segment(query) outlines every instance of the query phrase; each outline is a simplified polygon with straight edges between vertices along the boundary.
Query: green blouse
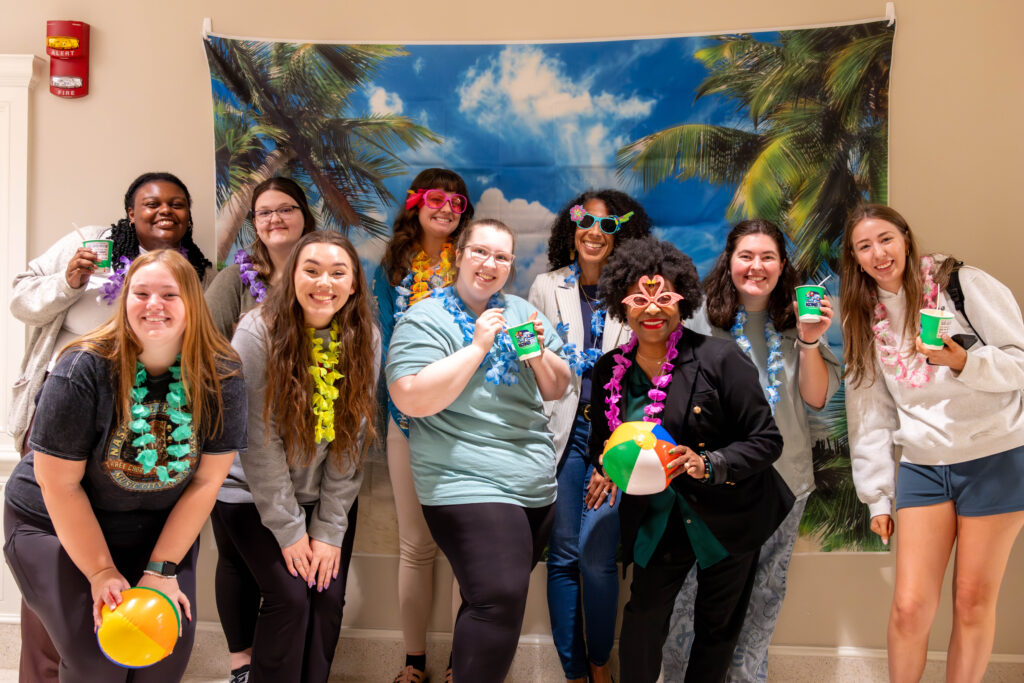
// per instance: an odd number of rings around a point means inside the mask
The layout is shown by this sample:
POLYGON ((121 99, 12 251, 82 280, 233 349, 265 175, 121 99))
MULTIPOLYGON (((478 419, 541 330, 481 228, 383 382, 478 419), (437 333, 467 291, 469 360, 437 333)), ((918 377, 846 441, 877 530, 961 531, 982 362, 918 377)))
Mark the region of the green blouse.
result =
MULTIPOLYGON (((684 524, 686 534, 694 551, 698 565, 704 569, 727 557, 728 552, 682 496, 674 487, 670 486, 665 491, 649 496, 650 502, 638 532, 633 551, 634 562, 645 568, 664 534, 673 510, 677 511, 684 524)), ((634 363, 627 371, 624 392, 624 421, 643 421, 644 409, 649 402, 648 392, 654 387, 638 364, 634 363)))

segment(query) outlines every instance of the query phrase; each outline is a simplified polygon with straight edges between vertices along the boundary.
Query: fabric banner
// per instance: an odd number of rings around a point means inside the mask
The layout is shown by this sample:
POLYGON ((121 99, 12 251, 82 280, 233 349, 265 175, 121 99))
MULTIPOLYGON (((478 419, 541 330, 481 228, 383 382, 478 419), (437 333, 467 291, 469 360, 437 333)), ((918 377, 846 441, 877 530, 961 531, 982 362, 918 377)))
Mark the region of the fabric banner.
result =
MULTIPOLYGON (((732 224, 752 216, 774 221, 787 233, 792 262, 808 282, 832 276, 827 285, 837 305, 839 240, 845 216, 857 201, 887 201, 888 91, 894 25, 885 19, 847 25, 716 35, 587 42, 490 44, 339 44, 236 38, 207 33, 204 40, 211 72, 215 129, 217 259, 222 264, 255 237, 247 216, 252 187, 272 175, 289 175, 305 188, 323 228, 342 231, 356 244, 371 275, 378 264, 394 218, 412 178, 426 167, 452 168, 465 178, 478 217, 497 217, 517 231, 517 278, 510 290, 524 295, 534 277, 547 270, 548 228, 565 202, 587 188, 613 187, 634 195, 651 215, 659 237, 672 241, 692 257, 703 277, 714 263, 732 224)), ((814 421, 817 486, 800 529, 821 549, 881 549, 851 483, 842 389, 814 421)), ((834 324, 828 340, 841 358, 839 326, 834 324)))

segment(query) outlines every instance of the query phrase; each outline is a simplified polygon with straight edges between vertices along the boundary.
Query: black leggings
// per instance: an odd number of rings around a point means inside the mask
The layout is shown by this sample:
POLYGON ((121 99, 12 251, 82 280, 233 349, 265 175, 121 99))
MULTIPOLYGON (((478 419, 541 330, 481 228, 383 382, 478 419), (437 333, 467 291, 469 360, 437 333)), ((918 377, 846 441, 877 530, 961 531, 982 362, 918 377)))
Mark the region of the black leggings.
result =
MULTIPOLYGON (((182 634, 170 655, 156 664, 142 669, 128 670, 114 664, 103 655, 98 646, 94 632, 90 584, 62 547, 52 528, 22 515, 5 503, 4 522, 6 537, 4 554, 26 602, 44 625, 60 656, 60 683, 170 683, 180 680, 185 673, 194 640, 196 619, 199 612, 196 597, 195 567, 199 544, 197 539, 178 566, 178 584, 191 603, 193 620, 182 619, 182 634)), ((109 546, 116 568, 133 586, 139 581, 157 539, 155 535, 149 542, 125 547, 109 546)))
POLYGON ((223 507, 232 505, 218 501, 215 505, 211 515, 212 527, 218 551, 218 558, 215 575, 215 595, 218 614, 230 653, 242 652, 252 647, 261 598, 259 587, 233 540, 228 530, 223 507))
POLYGON ((436 543, 449 560, 459 585, 462 600, 454 630, 452 656, 454 680, 477 683, 503 682, 509 670, 516 651, 527 599, 531 571, 538 561, 549 536, 553 519, 553 505, 530 509, 505 503, 477 503, 445 506, 422 506, 426 522, 436 543))
MULTIPOLYGON (((259 587, 262 601, 253 631, 250 683, 278 683, 286 681, 301 681, 305 683, 326 683, 340 634, 345 590, 351 556, 358 509, 358 499, 349 511, 349 525, 341 547, 341 565, 338 579, 322 592, 309 588, 300 577, 293 577, 285 564, 280 547, 273 535, 263 524, 255 504, 217 503, 215 509, 232 544, 244 561, 259 587)), ((315 505, 303 505, 308 523, 315 505)), ((218 595, 218 609, 231 610, 230 604, 221 605, 221 599, 218 595)))

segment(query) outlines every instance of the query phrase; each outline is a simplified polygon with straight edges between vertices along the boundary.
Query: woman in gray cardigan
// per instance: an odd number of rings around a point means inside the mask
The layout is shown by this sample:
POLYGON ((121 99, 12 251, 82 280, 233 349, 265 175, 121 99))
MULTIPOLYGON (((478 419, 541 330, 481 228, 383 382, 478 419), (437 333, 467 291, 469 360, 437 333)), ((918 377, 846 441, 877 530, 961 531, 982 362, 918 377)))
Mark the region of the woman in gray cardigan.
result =
POLYGON ((568 391, 560 400, 544 403, 557 453, 561 454, 557 472, 558 495, 548 557, 548 601, 553 637, 567 681, 610 681, 608 663, 616 622, 618 583, 615 558, 619 537, 618 510, 614 485, 587 465, 585 460, 592 416, 590 410, 591 368, 599 356, 629 339, 629 328, 616 319, 606 319, 604 306, 596 294, 599 275, 617 245, 624 239, 648 236, 651 225, 646 212, 634 199, 616 190, 587 191, 566 204, 552 225, 548 256, 552 270, 537 277, 530 289, 529 301, 554 323, 567 343, 565 349, 573 371, 568 391))
POLYGON ((285 274, 262 305, 241 319, 232 343, 242 360, 249 400, 249 448, 225 485, 236 502, 219 502, 217 508, 226 529, 260 588, 262 603, 255 627, 249 683, 288 681, 326 683, 340 631, 351 540, 345 533, 354 522, 355 502, 362 478, 361 462, 375 435, 375 389, 379 367, 379 341, 369 292, 355 247, 340 233, 313 231, 298 241, 284 270, 285 274))

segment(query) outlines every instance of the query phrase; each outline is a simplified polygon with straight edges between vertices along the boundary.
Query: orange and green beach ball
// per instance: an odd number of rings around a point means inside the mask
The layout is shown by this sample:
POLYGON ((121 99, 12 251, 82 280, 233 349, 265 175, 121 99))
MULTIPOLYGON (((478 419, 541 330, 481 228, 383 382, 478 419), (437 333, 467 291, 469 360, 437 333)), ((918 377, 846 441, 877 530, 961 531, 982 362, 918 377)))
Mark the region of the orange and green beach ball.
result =
POLYGON ((648 495, 658 493, 666 489, 670 481, 666 465, 678 456, 668 451, 676 445, 670 434, 659 424, 643 421, 624 422, 614 431, 606 443, 601 462, 606 473, 621 490, 632 495, 648 495))
POLYGON ((135 587, 122 592, 122 603, 111 611, 105 604, 101 610, 101 624, 96 634, 99 646, 104 655, 114 663, 127 668, 140 668, 152 665, 168 656, 174 649, 179 634, 179 619, 176 607, 168 597, 160 591, 143 587, 135 587))

